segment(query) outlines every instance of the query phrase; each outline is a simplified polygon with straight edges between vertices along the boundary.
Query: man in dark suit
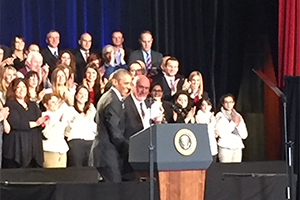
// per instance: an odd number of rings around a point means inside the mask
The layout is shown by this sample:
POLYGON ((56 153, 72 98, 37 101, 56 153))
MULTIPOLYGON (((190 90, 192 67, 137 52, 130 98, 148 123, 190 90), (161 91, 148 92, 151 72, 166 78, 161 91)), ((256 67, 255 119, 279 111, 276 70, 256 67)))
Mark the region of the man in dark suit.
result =
POLYGON ((125 125, 125 108, 123 100, 130 92, 132 79, 128 71, 124 69, 118 69, 114 74, 112 80, 112 87, 102 96, 97 105, 97 110, 95 118, 97 125, 97 134, 93 143, 91 150, 90 160, 93 166, 97 168, 100 174, 106 182, 122 182, 121 174, 122 164, 128 153, 128 140, 124 137, 125 125))
POLYGON ((49 66, 49 78, 51 78, 51 75, 53 71, 56 67, 56 64, 58 60, 59 55, 59 51, 58 46, 60 42, 60 36, 59 32, 55 30, 52 30, 47 34, 46 41, 48 44, 48 46, 40 51, 43 57, 44 65, 46 62, 49 66))
POLYGON ((115 30, 111 35, 111 40, 113 48, 114 46, 115 54, 115 64, 118 65, 123 64, 125 63, 121 63, 121 58, 123 55, 124 53, 124 59, 127 64, 131 51, 131 49, 126 48, 125 49, 123 45, 124 41, 124 36, 121 30, 115 30))
POLYGON ((171 101, 173 96, 178 90, 182 90, 182 87, 185 81, 184 76, 178 74, 179 68, 179 62, 176 58, 172 57, 171 57, 166 60, 166 62, 162 72, 160 72, 156 75, 153 78, 153 84, 157 83, 161 85, 163 88, 163 99, 167 101, 171 101))
POLYGON ((92 45, 92 36, 88 33, 83 33, 78 41, 78 43, 80 46, 76 51, 74 55, 76 64, 76 71, 75 82, 80 83, 81 83, 85 75, 85 68, 87 64, 87 60, 91 52, 90 53, 90 49, 92 45))
POLYGON ((152 34, 151 32, 146 30, 141 33, 139 41, 141 45, 141 49, 133 51, 130 55, 128 63, 128 65, 137 60, 143 60, 146 65, 147 77, 151 77, 158 73, 160 70, 159 66, 160 66, 162 59, 162 54, 151 49, 152 47, 153 39, 152 34))

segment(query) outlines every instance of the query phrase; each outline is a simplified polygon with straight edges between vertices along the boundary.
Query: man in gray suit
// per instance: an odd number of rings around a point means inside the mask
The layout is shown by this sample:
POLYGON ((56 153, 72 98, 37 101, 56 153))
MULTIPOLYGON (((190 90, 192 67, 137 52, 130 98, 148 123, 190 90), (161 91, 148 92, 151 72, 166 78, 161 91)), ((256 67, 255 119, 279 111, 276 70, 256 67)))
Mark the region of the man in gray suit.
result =
POLYGON ((96 167, 103 178, 105 182, 121 182, 122 180, 121 176, 122 164, 127 157, 129 145, 127 140, 124 135, 125 127, 125 113, 124 98, 127 97, 131 89, 131 77, 128 71, 124 69, 118 69, 114 74, 112 80, 112 87, 102 96, 97 105, 97 110, 95 118, 97 125, 97 133, 91 149, 90 161, 92 166, 96 167))
POLYGON ((141 33, 139 41, 141 45, 141 49, 136 50, 131 53, 129 58, 128 65, 137 60, 142 60, 146 64, 146 68, 147 76, 150 77, 155 76, 153 75, 157 74, 160 69, 159 67, 161 63, 163 55, 160 53, 151 49, 152 48, 153 38, 152 34, 150 31, 146 30, 141 33))

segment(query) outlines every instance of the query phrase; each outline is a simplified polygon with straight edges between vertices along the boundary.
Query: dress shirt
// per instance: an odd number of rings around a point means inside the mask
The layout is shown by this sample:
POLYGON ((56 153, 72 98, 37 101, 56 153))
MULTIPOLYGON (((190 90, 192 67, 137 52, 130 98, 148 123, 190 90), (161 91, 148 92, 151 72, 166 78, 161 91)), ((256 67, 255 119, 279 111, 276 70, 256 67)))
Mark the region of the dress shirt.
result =
POLYGON ((86 53, 87 51, 89 56, 89 49, 88 51, 81 49, 80 50, 80 51, 86 63, 87 61, 87 55, 86 53))
POLYGON ((56 48, 55 48, 48 46, 48 48, 53 56, 54 54, 55 56, 55 51, 58 58, 59 54, 57 46, 56 48))
POLYGON ((144 129, 148 128, 149 126, 150 128, 150 111, 147 107, 145 103, 145 101, 141 101, 137 100, 135 96, 134 96, 132 92, 131 94, 132 98, 138 111, 140 115, 141 120, 143 124, 144 129), (145 116, 143 118, 142 115, 141 104, 142 102, 142 108, 144 112, 145 116))

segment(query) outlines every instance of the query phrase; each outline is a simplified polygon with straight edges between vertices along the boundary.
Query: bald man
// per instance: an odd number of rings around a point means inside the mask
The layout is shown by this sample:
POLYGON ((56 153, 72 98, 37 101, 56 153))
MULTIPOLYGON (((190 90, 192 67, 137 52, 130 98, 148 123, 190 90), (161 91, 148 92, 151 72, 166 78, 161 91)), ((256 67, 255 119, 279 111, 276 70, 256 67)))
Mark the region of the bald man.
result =
POLYGON ((85 68, 87 64, 87 60, 90 54, 91 54, 92 38, 91 34, 87 33, 83 33, 78 41, 79 47, 76 51, 74 55, 76 64, 76 73, 75 80, 79 85, 82 81, 82 80, 84 77, 85 68))

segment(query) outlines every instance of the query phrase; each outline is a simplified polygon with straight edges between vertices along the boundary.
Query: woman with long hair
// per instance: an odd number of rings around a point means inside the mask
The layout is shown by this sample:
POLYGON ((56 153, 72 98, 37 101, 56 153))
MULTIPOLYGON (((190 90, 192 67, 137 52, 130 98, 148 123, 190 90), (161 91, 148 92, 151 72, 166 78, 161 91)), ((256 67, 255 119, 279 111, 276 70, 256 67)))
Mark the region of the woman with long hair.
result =
POLYGON ((41 113, 35 102, 30 101, 27 92, 27 88, 24 79, 20 78, 15 78, 10 84, 7 91, 7 97, 8 99, 6 105, 9 109, 10 113, 7 119, 11 127, 10 133, 3 135, 3 168, 14 168, 39 167, 43 167, 43 155, 42 140, 41 125, 48 119, 45 117, 41 117, 41 113))
POLYGON ((95 137, 97 124, 93 121, 96 113, 96 109, 90 100, 90 93, 87 87, 82 85, 77 88, 74 99, 74 106, 68 112, 65 117, 67 120, 68 125, 65 131, 65 135, 67 139, 70 148, 67 154, 68 166, 71 167, 77 167, 88 166, 88 160, 91 146, 95 137))
POLYGON ((5 66, 1 74, 0 75, 0 102, 3 106, 4 105, 6 101, 6 97, 7 89, 12 80, 16 78, 17 77, 17 73, 16 69, 12 66, 5 66))
POLYGON ((87 87, 90 94, 90 98, 91 102, 92 103, 96 106, 98 101, 100 98, 103 92, 102 92, 104 89, 102 84, 101 86, 100 75, 98 72, 98 69, 95 63, 89 63, 86 67, 85 72, 85 76, 83 80, 83 85, 87 87))
POLYGON ((34 71, 30 71, 28 72, 27 72, 24 79, 26 83, 28 89, 28 93, 30 100, 35 102, 38 104, 41 102, 45 94, 45 89, 40 90, 39 84, 40 82, 38 73, 34 71))

